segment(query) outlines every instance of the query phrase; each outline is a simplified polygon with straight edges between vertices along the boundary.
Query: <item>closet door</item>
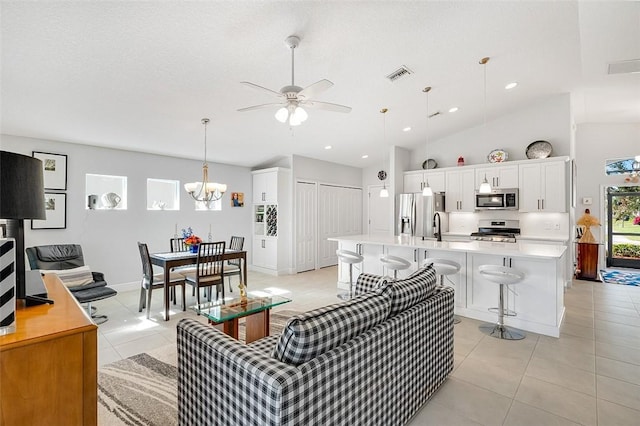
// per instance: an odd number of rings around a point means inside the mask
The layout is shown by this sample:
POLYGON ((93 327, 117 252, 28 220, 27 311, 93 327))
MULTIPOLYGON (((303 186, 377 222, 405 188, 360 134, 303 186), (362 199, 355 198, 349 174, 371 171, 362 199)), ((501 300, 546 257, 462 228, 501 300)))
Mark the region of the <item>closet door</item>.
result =
POLYGON ((323 184, 319 184, 318 193, 318 212, 319 234, 319 254, 318 267, 325 267, 337 264, 337 257, 335 253, 338 247, 338 243, 334 241, 327 241, 328 238, 347 235, 357 235, 362 233, 362 189, 323 184))
POLYGON ((316 255, 317 239, 316 235, 317 223, 317 184, 312 182, 296 182, 296 189, 296 272, 302 272, 316 269, 316 255))

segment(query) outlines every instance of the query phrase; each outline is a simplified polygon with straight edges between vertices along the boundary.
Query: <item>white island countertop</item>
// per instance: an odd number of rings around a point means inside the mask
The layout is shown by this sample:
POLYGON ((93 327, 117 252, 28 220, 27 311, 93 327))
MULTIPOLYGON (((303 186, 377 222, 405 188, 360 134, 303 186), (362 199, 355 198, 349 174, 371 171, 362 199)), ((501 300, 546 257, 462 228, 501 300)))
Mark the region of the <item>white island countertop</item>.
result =
POLYGON ((513 257, 558 259, 564 254, 567 249, 565 245, 543 244, 522 242, 510 243, 475 241, 453 242, 429 240, 423 240, 419 237, 404 236, 374 235, 376 234, 368 235, 363 234, 328 238, 331 241, 347 241, 364 244, 407 247, 408 248, 481 253, 513 257))

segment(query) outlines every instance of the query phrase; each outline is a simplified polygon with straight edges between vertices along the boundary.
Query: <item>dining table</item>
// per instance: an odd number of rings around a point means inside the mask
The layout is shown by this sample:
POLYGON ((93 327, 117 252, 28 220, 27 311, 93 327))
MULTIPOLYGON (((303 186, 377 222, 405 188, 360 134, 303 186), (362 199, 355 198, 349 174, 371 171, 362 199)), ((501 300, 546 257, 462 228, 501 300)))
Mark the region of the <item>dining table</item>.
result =
MULTIPOLYGON (((169 312, 170 300, 169 291, 170 275, 171 269, 182 266, 191 265, 196 265, 198 254, 188 251, 183 252, 162 252, 150 254, 150 259, 152 264, 163 268, 164 272, 164 313, 165 321, 170 320, 169 312)), ((224 253, 222 257, 223 261, 238 259, 242 260, 244 283, 247 286, 247 270, 246 251, 242 250, 225 249, 224 253)))

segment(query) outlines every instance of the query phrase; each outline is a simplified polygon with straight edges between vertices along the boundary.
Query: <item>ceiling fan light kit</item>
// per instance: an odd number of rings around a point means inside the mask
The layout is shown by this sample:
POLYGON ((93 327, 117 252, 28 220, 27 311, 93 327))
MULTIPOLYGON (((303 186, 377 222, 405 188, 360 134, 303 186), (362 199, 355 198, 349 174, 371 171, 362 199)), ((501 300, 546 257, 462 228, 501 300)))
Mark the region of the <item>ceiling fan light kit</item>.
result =
POLYGON ((280 123, 288 123, 291 127, 301 125, 308 117, 308 112, 302 107, 309 108, 322 109, 327 111, 347 113, 351 111, 350 107, 342 105, 317 101, 312 99, 317 95, 332 87, 333 83, 327 79, 323 79, 304 88, 295 85, 295 70, 294 51, 299 46, 300 38, 296 36, 290 36, 285 39, 285 44, 291 51, 291 84, 283 87, 278 91, 272 90, 256 84, 244 81, 240 84, 274 95, 281 98, 280 102, 257 105, 239 109, 237 111, 244 112, 258 109, 279 107, 274 116, 280 123))

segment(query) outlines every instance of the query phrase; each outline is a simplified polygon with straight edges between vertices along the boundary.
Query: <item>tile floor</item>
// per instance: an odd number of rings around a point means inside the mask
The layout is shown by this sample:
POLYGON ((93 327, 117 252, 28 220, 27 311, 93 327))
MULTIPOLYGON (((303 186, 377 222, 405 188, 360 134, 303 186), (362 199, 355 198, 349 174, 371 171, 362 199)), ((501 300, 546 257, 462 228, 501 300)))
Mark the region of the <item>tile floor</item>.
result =
MULTIPOLYGON (((465 318, 455 326, 455 365, 451 376, 413 419, 410 425, 640 425, 640 288, 575 280, 572 287, 565 292, 566 316, 559 339, 528 333, 526 339, 519 341, 503 341, 486 336, 476 329, 481 322, 465 318)), ((99 327, 99 364, 104 364, 142 352, 158 352, 175 356, 175 324, 184 316, 197 317, 193 312, 182 312, 175 308, 168 323, 161 319, 162 291, 154 291, 151 320, 146 320, 144 313, 137 313, 139 291, 126 291, 113 298, 96 303, 100 311, 109 315, 109 321, 99 327)), ((335 284, 336 268, 325 269, 289 276, 276 277, 255 273, 249 275, 250 290, 261 289, 284 292, 294 301, 275 309, 293 309, 302 311, 337 302, 335 284)), ((188 305, 196 303, 188 288, 188 305)))

